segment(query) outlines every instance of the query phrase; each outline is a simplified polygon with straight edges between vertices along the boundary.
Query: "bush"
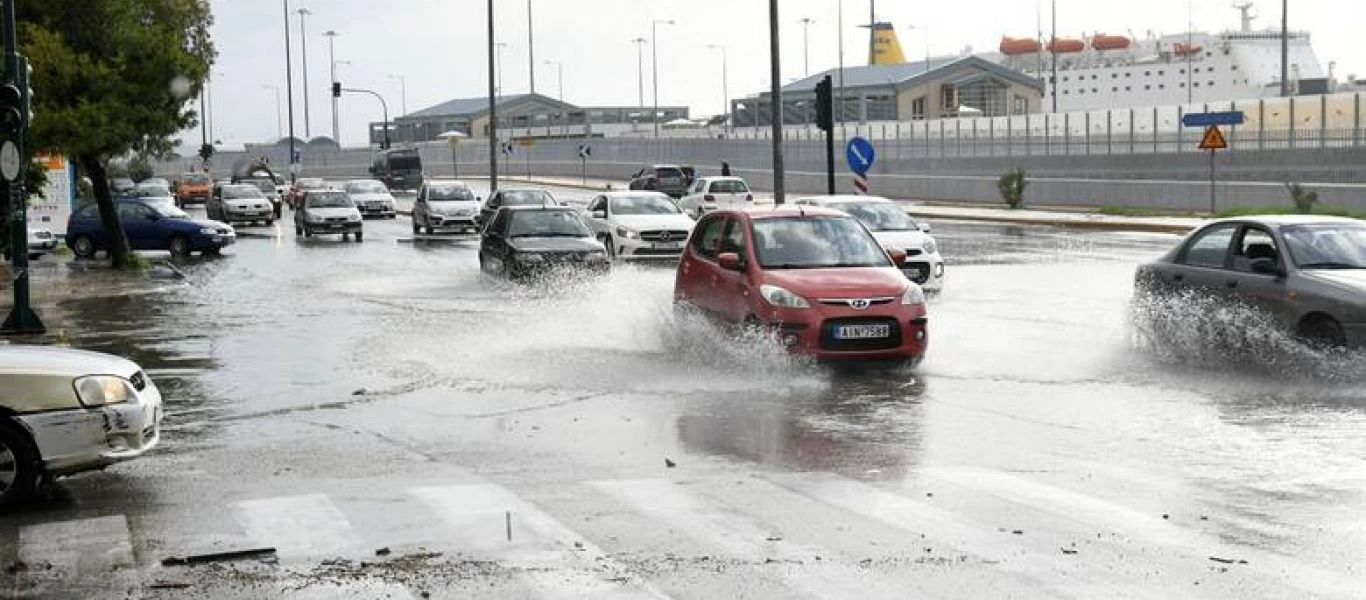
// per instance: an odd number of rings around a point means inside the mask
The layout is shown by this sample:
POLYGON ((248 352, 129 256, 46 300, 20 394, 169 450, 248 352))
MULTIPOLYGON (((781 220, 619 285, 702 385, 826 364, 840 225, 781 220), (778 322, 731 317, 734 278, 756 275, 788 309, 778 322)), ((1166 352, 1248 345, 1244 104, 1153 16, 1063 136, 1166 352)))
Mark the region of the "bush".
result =
POLYGON ((1025 189, 1028 184, 1024 169, 1015 168, 1007 171, 1001 176, 998 182, 998 188, 1005 203, 1012 209, 1017 209, 1023 207, 1025 199, 1025 189))
POLYGON ((1317 192, 1311 191, 1306 189, 1298 183, 1287 183, 1286 185, 1288 192, 1294 203, 1296 211, 1300 214, 1311 214, 1315 212, 1314 208, 1318 200, 1317 192))

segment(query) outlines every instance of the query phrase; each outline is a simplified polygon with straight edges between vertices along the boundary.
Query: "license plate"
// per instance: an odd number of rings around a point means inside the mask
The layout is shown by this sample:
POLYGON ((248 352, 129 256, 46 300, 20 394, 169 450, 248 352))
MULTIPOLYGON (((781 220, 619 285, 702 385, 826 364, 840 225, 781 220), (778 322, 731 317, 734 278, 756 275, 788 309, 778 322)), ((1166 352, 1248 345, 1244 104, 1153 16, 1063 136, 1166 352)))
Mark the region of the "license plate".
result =
POLYGON ((925 277, 928 273, 928 269, 926 268, 923 269, 918 267, 909 267, 905 269, 906 274, 914 278, 921 278, 925 277))
POLYGON ((851 339, 866 339, 885 338, 890 337, 890 325, 886 324, 865 324, 863 325, 850 325, 838 326, 835 331, 835 338, 840 339, 848 340, 851 339))
POLYGON ((659 243, 652 243, 652 249, 667 250, 676 250, 681 248, 681 243, 677 242, 663 242, 659 243))

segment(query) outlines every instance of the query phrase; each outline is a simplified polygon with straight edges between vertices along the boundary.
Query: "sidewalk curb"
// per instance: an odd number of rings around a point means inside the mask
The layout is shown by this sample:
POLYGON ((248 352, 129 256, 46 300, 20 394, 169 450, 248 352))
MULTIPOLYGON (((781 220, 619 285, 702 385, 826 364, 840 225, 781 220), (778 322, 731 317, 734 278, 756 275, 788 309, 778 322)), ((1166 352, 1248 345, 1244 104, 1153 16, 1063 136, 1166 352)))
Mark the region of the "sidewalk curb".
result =
POLYGON ((969 214, 946 215, 942 213, 916 211, 913 206, 905 208, 908 215, 922 218, 1042 226, 1051 226, 1064 228, 1115 231, 1131 231, 1184 234, 1189 232, 1196 227, 1184 225, 1149 222, 1118 222, 1103 220, 1087 220, 1053 219, 1045 217, 1015 216, 1004 216, 969 214))

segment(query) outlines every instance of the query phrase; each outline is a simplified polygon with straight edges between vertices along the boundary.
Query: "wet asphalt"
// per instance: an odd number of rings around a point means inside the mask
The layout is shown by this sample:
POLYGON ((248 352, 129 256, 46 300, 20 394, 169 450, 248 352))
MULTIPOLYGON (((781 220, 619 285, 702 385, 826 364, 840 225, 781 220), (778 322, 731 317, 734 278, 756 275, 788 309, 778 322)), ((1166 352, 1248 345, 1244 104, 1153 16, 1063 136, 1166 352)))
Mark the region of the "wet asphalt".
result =
POLYGON ((491 281, 478 272, 474 237, 413 235, 402 217, 366 223, 365 243, 296 239, 291 228, 238 228, 240 241, 222 257, 181 260, 184 278, 106 289, 69 266, 38 265, 37 278, 83 291, 42 307, 79 347, 126 355, 145 367, 164 392, 167 414, 161 447, 140 460, 56 482, 41 501, 0 519, 0 592, 23 598, 465 598, 469 597, 878 598, 1352 598, 1366 591, 1366 393, 1358 361, 1337 357, 1341 376, 1327 378, 1276 362, 1172 354, 1143 341, 1131 327, 1132 268, 1174 244, 1176 236, 944 222, 932 223, 949 267, 945 291, 931 301, 931 351, 915 371, 835 371, 790 358, 764 340, 730 338, 705 323, 676 320, 670 308, 673 269, 623 264, 605 279, 520 286, 491 281), (163 567, 163 558, 273 547, 267 557, 163 567))

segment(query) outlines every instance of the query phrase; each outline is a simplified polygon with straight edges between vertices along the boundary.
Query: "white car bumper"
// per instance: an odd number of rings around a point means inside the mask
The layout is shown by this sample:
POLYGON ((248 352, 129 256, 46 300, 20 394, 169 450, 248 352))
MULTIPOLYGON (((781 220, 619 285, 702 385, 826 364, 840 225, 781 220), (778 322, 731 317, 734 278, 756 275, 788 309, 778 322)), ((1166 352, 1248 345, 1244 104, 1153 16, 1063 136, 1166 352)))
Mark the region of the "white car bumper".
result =
POLYGON ((618 237, 613 240, 616 258, 624 260, 676 260, 681 256, 686 244, 686 237, 665 242, 623 238, 618 237))
POLYGON ((909 256, 901 269, 902 273, 909 279, 919 284, 923 290, 933 292, 942 290, 944 284, 945 268, 942 257, 938 253, 929 255, 909 256))
POLYGON ((162 401, 159 390, 149 380, 146 388, 138 393, 138 398, 129 402, 97 408, 80 408, 24 415, 15 417, 33 435, 45 472, 54 475, 63 475, 100 468, 137 457, 156 446, 159 441, 162 401))

